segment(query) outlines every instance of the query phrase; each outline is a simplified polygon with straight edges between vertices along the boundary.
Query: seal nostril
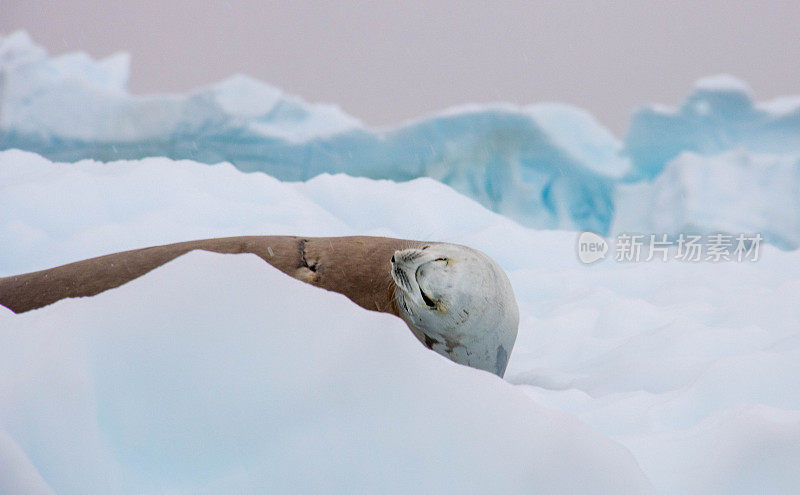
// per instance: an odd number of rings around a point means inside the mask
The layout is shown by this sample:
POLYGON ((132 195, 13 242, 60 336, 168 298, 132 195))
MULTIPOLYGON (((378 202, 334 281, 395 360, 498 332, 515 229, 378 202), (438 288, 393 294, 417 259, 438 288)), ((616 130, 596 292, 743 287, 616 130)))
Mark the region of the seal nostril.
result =
POLYGON ((395 256, 393 255, 391 259, 391 263, 395 263, 395 256))

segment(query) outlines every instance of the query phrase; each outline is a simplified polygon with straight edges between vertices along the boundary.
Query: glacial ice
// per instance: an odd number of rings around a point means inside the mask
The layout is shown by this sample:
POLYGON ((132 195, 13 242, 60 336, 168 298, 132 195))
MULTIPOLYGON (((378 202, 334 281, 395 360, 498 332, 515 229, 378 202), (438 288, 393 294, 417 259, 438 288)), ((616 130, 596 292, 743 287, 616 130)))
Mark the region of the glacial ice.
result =
MULTIPOLYGON (((785 98, 756 103, 746 84, 727 75, 701 79, 683 105, 675 109, 653 104, 636 112, 623 143, 586 112, 563 104, 539 104, 522 107, 506 104, 462 106, 388 128, 368 128, 333 105, 310 104, 242 74, 183 95, 134 96, 125 91, 129 59, 124 53, 97 61, 80 52, 51 58, 22 31, 0 38, 0 150, 14 148, 33 151, 53 160, 72 162, 87 158, 104 161, 160 156, 212 164, 226 161, 246 172, 262 171, 280 180, 302 181, 325 173, 404 181, 429 176, 478 201, 482 205, 532 228, 588 230, 603 234, 615 233, 618 224, 639 232, 652 232, 654 223, 631 224, 629 219, 648 217, 636 203, 651 203, 650 196, 668 189, 681 189, 680 182, 667 187, 665 179, 680 181, 677 173, 661 173, 687 153, 706 158, 693 162, 702 167, 741 152, 791 161, 800 155, 800 98, 785 98), (642 184, 642 196, 631 202, 631 184, 642 184), (647 186, 663 175, 655 190, 647 186)), ((699 196, 683 196, 659 215, 675 215, 655 226, 695 225, 712 232, 726 229, 737 220, 728 214, 728 204, 707 201, 720 195, 715 166, 701 187, 682 190, 699 196)), ((750 174, 767 182, 760 195, 768 211, 797 215, 795 195, 765 175, 769 171, 752 169, 750 174)), ((797 248, 796 230, 787 230, 792 223, 764 217, 747 227, 762 233, 767 241, 786 249, 797 248)))
MULTIPOLYGON (((0 277, 116 251, 194 238, 240 234, 379 235, 441 240, 474 246, 496 259, 508 273, 520 305, 520 330, 504 381, 480 371, 460 367, 419 346, 399 319, 361 310, 346 299, 297 282, 252 257, 195 253, 96 298, 65 301, 18 317, 0 307, 0 459, 0 491, 8 479, 37 493, 198 493, 285 491, 397 491, 464 492, 468 485, 483 491, 577 493, 655 491, 659 493, 792 493, 800 483, 800 306, 800 253, 763 246, 758 262, 701 263, 657 262, 626 264, 607 259, 590 266, 580 264, 575 253, 576 233, 527 229, 430 178, 400 182, 324 174, 306 182, 282 182, 264 174, 245 174, 228 164, 212 165, 154 157, 136 161, 55 163, 35 154, 16 150, 0 152, 0 277)), ((739 157, 741 168, 788 165, 751 163, 739 157)))
POLYGON ((2 83, 0 90, 0 149, 16 148, 34 151, 53 160, 70 161, 91 158, 104 161, 159 156, 210 163, 229 162, 245 172, 262 171, 281 180, 305 180, 325 172, 402 181, 428 176, 445 183, 496 211, 509 215, 528 225, 547 228, 584 228, 606 233, 612 217, 612 178, 623 173, 625 164, 616 157, 620 143, 585 112, 563 105, 463 107, 389 129, 368 129, 334 107, 308 104, 243 75, 186 95, 132 96, 123 89, 128 67, 121 56, 92 64, 86 55, 68 55, 50 58, 21 32, 0 40, 2 83))
POLYGON ((703 156, 713 156, 739 149, 756 154, 779 154, 800 156, 800 98, 783 98, 769 102, 757 103, 753 101, 752 92, 746 84, 729 76, 715 76, 698 81, 692 93, 679 108, 656 106, 645 108, 634 114, 625 143, 625 154, 630 157, 632 163, 629 181, 641 178, 651 179, 659 175, 668 163, 683 153, 692 153, 703 156))
POLYGON ((651 182, 618 185, 616 201, 619 210, 612 230, 620 232, 695 233, 720 232, 734 235, 742 233, 759 233, 773 244, 784 249, 795 249, 800 242, 800 154, 758 154, 739 148, 714 155, 703 155, 692 152, 683 152, 667 164, 666 169, 651 182))

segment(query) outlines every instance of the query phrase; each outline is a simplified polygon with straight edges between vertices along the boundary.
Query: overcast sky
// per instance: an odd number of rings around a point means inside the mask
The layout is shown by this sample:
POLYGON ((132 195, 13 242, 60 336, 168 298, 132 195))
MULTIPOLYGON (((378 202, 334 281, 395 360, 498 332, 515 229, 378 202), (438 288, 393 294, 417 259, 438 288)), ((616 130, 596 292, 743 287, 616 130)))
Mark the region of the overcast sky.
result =
POLYGON ((184 91, 242 71, 313 102, 332 102, 369 124, 390 124, 461 103, 503 101, 525 104, 558 100, 586 108, 621 137, 633 108, 648 102, 679 103, 697 78, 725 71, 749 82, 759 99, 800 93, 800 1, 781 1, 555 2, 478 2, 474 1, 380 2, 270 2, 258 0, 199 1, 139 0, 103 0, 65 1, 1 0, 0 33, 23 28, 54 54, 82 48, 97 57, 125 50, 133 56, 130 89, 136 93, 184 91))

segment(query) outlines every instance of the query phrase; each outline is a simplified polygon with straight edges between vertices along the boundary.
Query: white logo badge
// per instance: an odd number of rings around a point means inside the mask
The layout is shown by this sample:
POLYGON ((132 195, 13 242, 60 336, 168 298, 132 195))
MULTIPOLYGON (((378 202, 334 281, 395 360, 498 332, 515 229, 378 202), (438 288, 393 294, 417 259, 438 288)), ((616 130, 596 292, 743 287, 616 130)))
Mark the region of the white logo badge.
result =
POLYGON ((608 250, 608 245, 605 239, 592 232, 584 232, 579 235, 577 247, 579 260, 585 264, 593 263, 604 258, 608 250))

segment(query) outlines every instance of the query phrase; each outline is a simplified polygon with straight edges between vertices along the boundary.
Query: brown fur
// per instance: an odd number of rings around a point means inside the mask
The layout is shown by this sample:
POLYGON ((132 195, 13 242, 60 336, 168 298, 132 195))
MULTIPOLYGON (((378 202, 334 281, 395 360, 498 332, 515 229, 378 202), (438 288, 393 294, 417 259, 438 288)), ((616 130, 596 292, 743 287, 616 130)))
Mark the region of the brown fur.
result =
POLYGON ((312 285, 343 294, 366 309, 399 315, 394 298, 394 285, 390 273, 390 260, 396 250, 423 246, 423 242, 380 237, 353 236, 345 237, 246 236, 199 240, 133 250, 98 257, 32 273, 0 278, 0 303, 17 314, 46 306, 65 298, 92 296, 124 284, 186 253, 197 249, 228 254, 253 253, 288 275, 312 285))

